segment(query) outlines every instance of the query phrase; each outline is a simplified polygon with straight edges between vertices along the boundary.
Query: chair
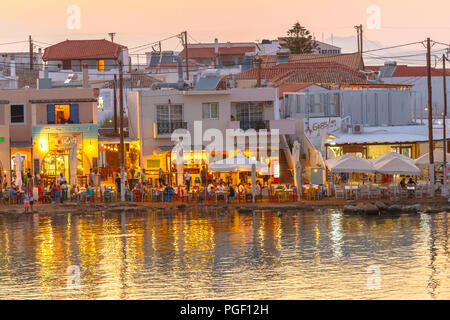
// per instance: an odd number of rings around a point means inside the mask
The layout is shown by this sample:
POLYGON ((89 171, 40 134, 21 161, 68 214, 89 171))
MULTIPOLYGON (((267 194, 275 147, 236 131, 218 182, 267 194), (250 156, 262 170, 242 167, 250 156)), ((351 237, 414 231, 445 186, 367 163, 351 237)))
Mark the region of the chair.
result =
POLYGON ((344 199, 345 197, 345 193, 344 188, 341 187, 343 186, 336 185, 335 188, 335 195, 336 199, 344 199))
POLYGON ((424 192, 423 187, 419 185, 417 185, 415 189, 415 198, 416 198, 420 199, 423 198, 423 194, 424 192))
POLYGON ((133 198, 133 202, 141 202, 142 199, 141 192, 140 190, 133 190, 132 194, 133 198))
POLYGON ((272 189, 268 189, 268 198, 269 202, 273 202, 277 199, 275 197, 274 190, 272 189))
POLYGON ((365 196, 368 200, 370 195, 369 188, 367 185, 362 185, 360 188, 358 196, 359 199, 363 199, 365 196))
POLYGON ((292 187, 292 191, 291 198, 293 202, 297 201, 298 199, 298 192, 297 187, 292 187))
POLYGON ((381 197, 381 191, 378 187, 374 186, 370 186, 369 189, 369 198, 372 199, 377 199, 381 197))
POLYGON ((263 197, 266 197, 269 202, 269 189, 267 188, 262 188, 261 193, 261 199, 263 199, 263 197))

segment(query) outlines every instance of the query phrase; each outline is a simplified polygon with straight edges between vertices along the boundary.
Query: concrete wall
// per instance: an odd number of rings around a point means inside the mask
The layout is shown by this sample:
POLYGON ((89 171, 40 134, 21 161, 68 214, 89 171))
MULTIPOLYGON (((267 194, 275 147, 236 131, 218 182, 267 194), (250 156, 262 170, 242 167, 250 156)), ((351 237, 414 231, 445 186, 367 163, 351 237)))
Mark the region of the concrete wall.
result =
MULTIPOLYGON (((387 78, 382 78, 381 80, 386 83, 401 84, 412 84, 414 85, 411 91, 417 92, 417 115, 419 118, 423 111, 423 116, 427 118, 427 111, 424 111, 424 109, 428 104, 428 90, 427 77, 389 77, 387 78)), ((441 76, 432 77, 432 89, 433 115, 439 115, 442 113, 444 104, 443 101, 443 77, 441 76)), ((450 96, 450 76, 447 76, 447 95, 450 96)))

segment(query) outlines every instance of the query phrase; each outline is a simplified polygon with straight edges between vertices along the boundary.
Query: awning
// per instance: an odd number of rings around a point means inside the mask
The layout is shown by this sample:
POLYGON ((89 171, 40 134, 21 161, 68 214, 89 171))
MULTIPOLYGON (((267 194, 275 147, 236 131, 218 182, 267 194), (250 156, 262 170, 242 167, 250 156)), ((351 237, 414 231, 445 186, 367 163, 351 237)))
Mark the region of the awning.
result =
POLYGON ((254 159, 248 158, 243 155, 239 153, 235 155, 235 156, 218 161, 209 164, 209 170, 219 172, 242 171, 252 171, 252 166, 254 163, 256 167, 256 171, 262 172, 268 174, 268 166, 266 163, 258 161, 254 159))
POLYGON ((340 157, 331 159, 326 161, 326 163, 329 168, 331 172, 338 173, 372 173, 376 171, 372 163, 368 160, 357 156, 352 154, 346 154, 340 157))

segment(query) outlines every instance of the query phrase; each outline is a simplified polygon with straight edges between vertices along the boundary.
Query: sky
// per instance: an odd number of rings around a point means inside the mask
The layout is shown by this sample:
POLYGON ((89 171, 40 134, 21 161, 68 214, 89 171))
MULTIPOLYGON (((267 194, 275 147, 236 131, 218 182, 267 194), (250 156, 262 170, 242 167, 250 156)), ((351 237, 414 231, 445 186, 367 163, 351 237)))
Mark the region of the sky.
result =
MULTIPOLYGON (((1 0, 3 9, 0 21, 0 30, 4 31, 0 37, 0 43, 27 40, 29 34, 38 41, 52 44, 67 39, 97 39, 108 38, 108 32, 116 32, 115 41, 131 48, 165 38, 186 30, 192 38, 190 41, 211 42, 217 37, 220 41, 259 41, 263 39, 273 39, 285 35, 287 30, 297 21, 311 31, 317 39, 342 46, 344 53, 356 50, 355 25, 363 24, 364 33, 364 45, 366 50, 424 40, 428 37, 444 43, 450 43, 450 21, 447 16, 450 11, 450 0, 430 0, 426 1, 414 0, 320 0, 316 1, 304 0, 263 0, 253 1, 231 0, 226 1, 196 0, 187 1, 133 0, 1 0), (79 30, 76 24, 67 25, 68 20, 72 22, 78 15, 67 11, 72 5, 79 9, 79 30)), ((0 51, 27 50, 27 43, 0 46, 0 51)), ((163 41, 163 49, 180 49, 179 40, 163 41)), ((424 49, 421 45, 396 50, 395 54, 424 49)), ((382 57, 393 53, 383 51, 382 57)))

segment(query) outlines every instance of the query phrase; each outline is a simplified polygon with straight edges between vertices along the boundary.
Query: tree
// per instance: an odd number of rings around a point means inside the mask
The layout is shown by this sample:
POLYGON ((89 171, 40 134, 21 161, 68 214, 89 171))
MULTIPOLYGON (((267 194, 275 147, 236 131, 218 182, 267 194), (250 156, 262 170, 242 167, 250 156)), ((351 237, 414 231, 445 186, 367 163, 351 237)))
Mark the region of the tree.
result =
POLYGON ((288 37, 285 38, 287 48, 289 48, 292 53, 297 54, 312 53, 313 49, 317 48, 317 43, 313 39, 309 31, 305 27, 301 26, 298 20, 291 29, 287 31, 288 37))

